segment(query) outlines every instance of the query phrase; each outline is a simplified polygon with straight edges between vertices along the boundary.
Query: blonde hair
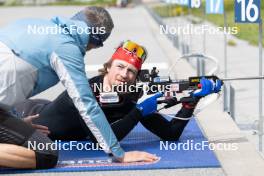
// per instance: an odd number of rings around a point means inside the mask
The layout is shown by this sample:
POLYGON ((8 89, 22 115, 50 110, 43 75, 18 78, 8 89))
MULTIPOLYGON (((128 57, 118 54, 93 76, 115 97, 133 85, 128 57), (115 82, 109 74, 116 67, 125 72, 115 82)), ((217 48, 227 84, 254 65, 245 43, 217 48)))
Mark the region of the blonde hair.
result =
POLYGON ((111 58, 110 60, 103 64, 103 68, 101 68, 98 70, 99 74, 104 76, 108 73, 107 69, 111 67, 112 65, 113 60, 111 58))

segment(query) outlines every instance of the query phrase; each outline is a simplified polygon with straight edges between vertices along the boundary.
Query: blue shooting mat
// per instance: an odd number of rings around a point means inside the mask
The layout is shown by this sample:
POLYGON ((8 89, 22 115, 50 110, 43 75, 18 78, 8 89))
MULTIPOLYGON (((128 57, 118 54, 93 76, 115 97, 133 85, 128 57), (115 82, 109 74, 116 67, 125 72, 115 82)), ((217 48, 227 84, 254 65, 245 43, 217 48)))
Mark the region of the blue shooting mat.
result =
MULTIPOLYGON (((61 150, 60 152, 58 164, 56 168, 45 170, 28 170, 0 169, 0 173, 27 173, 60 172, 92 171, 134 170, 155 169, 167 169, 190 168, 213 168, 220 167, 219 162, 212 151, 209 149, 207 140, 202 133, 195 120, 195 118, 192 118, 186 127, 179 141, 169 141, 171 142, 162 141, 157 137, 147 130, 139 123, 133 130, 121 143, 121 144, 125 151, 131 151, 136 150, 149 152, 156 155, 161 158, 157 161, 150 163, 146 162, 126 163, 121 163, 115 162, 102 151, 98 149, 96 145, 92 145, 91 143, 87 144, 87 148, 93 150, 77 150, 77 144, 80 143, 85 144, 85 142, 77 142, 73 143, 76 147, 71 150, 65 151, 61 150)), ((79 149, 85 146, 84 145, 80 145, 79 149)), ((66 144, 62 142, 61 144, 66 144)))

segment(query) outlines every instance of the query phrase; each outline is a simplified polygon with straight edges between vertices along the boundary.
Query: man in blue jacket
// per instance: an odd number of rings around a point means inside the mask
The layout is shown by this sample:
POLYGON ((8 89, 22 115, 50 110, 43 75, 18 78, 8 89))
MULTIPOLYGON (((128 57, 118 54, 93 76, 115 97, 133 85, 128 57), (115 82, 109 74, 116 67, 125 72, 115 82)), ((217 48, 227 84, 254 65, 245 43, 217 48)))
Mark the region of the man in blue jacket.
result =
MULTIPOLYGON (((114 26, 110 15, 105 9, 98 7, 88 7, 78 13, 70 19, 56 17, 49 20, 32 19, 20 20, 0 29, 0 108, 6 112, 10 110, 12 106, 45 90, 55 85, 60 81, 64 86, 86 125, 91 131, 100 145, 106 153, 112 154, 119 161, 124 162, 135 161, 141 157, 132 152, 124 152, 114 134, 103 112, 94 97, 85 73, 84 56, 87 50, 103 46, 103 42, 108 38, 114 26)), ((5 119, 0 119, 0 143, 7 143, 5 133, 1 131, 8 131, 8 127, 3 125, 5 121, 10 119, 5 116, 5 119)), ((31 135, 35 132, 31 132, 27 135, 31 135)))

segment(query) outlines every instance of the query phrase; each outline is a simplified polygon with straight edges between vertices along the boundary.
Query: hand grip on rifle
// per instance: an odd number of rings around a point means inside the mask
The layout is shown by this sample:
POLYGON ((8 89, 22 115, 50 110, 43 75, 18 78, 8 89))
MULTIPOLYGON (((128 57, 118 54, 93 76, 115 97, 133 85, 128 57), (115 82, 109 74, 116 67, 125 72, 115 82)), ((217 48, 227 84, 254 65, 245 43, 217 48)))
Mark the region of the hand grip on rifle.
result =
POLYGON ((140 113, 141 112, 143 116, 146 116, 156 111, 157 111, 157 99, 163 96, 163 93, 162 92, 158 92, 158 93, 144 97, 142 97, 141 101, 140 99, 140 103, 139 101, 136 106, 139 111, 140 109, 140 113))
POLYGON ((158 100, 157 103, 159 104, 163 104, 161 103, 167 104, 162 108, 165 108, 166 109, 178 104, 182 102, 179 102, 176 97, 173 97, 168 99, 162 100, 158 100))
POLYGON ((219 92, 221 90, 222 82, 220 79, 214 79, 216 80, 211 79, 207 79, 204 77, 203 76, 200 80, 200 84, 197 85, 198 89, 193 92, 192 91, 192 96, 197 97, 203 97, 210 94, 219 92))
POLYGON ((184 104, 191 104, 189 105, 195 106, 199 100, 199 98, 193 97, 189 96, 191 97, 183 97, 178 101, 176 97, 173 97, 168 99, 162 100, 158 100, 158 102, 156 103, 161 104, 163 103, 167 105, 164 106, 160 109, 158 110, 165 109, 166 109, 181 103, 184 104))

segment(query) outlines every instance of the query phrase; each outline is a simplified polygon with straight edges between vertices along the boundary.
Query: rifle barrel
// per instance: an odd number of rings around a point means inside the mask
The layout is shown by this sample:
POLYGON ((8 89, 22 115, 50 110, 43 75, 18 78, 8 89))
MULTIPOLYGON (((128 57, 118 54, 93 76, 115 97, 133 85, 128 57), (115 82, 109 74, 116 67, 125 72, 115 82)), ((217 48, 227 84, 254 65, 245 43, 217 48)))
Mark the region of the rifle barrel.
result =
POLYGON ((229 81, 244 80, 249 80, 260 79, 264 79, 264 76, 255 76, 251 77, 244 77, 230 78, 226 78, 220 79, 223 81, 229 81))

